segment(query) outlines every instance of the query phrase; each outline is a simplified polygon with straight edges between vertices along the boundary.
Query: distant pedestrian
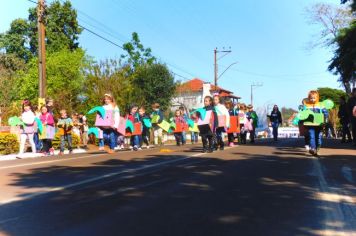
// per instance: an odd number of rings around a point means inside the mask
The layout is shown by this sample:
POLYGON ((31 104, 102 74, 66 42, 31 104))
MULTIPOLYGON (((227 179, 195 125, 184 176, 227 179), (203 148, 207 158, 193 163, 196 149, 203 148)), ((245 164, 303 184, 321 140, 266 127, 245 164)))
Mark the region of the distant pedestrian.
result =
POLYGON ((278 139, 278 128, 282 123, 282 116, 277 105, 274 105, 273 109, 270 115, 269 116, 273 131, 273 135, 274 141, 277 141, 278 139))
POLYGON ((346 142, 346 136, 347 138, 347 142, 352 142, 352 140, 350 130, 350 118, 348 112, 347 103, 346 105, 346 100, 345 96, 341 96, 339 101, 340 103, 338 114, 338 117, 342 126, 342 138, 341 142, 344 143, 346 142))
POLYGON ((55 124, 53 116, 49 113, 47 107, 42 105, 41 110, 41 114, 39 117, 42 123, 43 127, 42 134, 38 137, 42 140, 43 146, 43 151, 44 155, 53 155, 52 140, 54 139, 55 133, 55 124))
POLYGON ((253 110, 253 106, 251 104, 247 106, 248 112, 247 111, 247 115, 252 121, 252 130, 250 132, 250 142, 253 143, 255 142, 256 128, 258 124, 258 118, 257 113, 253 110))

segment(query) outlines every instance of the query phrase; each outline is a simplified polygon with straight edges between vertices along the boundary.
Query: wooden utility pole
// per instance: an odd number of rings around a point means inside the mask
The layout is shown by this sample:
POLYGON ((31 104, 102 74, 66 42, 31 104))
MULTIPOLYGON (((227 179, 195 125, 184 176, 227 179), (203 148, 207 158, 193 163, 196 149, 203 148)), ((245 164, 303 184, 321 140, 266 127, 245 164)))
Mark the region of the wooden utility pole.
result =
MULTIPOLYGON (((219 78, 218 73, 218 66, 217 61, 228 54, 231 53, 231 50, 228 50, 218 51, 216 47, 214 50, 214 84, 216 89, 218 78, 219 78), (224 55, 219 58, 217 58, 217 54, 219 53, 225 53, 224 55)), ((234 64, 236 64, 235 62, 234 64)))
POLYGON ((46 56, 45 41, 45 27, 44 22, 45 0, 38 0, 37 17, 38 15, 38 59, 39 65, 38 63, 39 73, 39 98, 45 98, 46 94, 46 59, 45 54, 46 56))

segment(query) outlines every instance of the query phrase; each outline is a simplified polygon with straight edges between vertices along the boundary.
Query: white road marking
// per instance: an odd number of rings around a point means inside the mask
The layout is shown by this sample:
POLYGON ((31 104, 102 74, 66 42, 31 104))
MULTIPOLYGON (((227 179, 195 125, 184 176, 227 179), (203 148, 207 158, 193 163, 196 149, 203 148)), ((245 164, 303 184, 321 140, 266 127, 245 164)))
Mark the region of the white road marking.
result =
MULTIPOLYGON (((330 188, 328 185, 323 173, 321 165, 319 159, 313 159, 313 168, 316 175, 318 179, 320 188, 320 192, 316 194, 316 198, 322 201, 328 211, 325 211, 325 217, 326 217, 324 226, 325 228, 321 231, 321 235, 329 235, 327 231, 331 230, 328 224, 332 222, 342 222, 347 223, 351 225, 356 229, 356 220, 351 217, 347 216, 345 212, 345 208, 355 216, 356 211, 352 205, 354 205, 353 198, 344 193, 342 195, 336 192, 335 188, 330 188), (345 200, 346 198, 349 202, 348 206, 342 204, 345 200)), ((356 234, 356 231, 350 231, 349 229, 341 227, 337 229, 340 233, 339 235, 352 235, 356 234)))

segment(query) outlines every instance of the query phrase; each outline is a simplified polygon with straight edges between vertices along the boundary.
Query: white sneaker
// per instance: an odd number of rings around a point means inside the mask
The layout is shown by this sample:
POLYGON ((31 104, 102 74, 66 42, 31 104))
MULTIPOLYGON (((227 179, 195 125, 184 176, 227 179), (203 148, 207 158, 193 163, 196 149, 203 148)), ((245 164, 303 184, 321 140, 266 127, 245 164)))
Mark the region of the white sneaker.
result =
POLYGON ((118 146, 113 149, 115 150, 121 150, 121 146, 118 146))
POLYGON ((134 147, 130 145, 129 148, 130 149, 132 150, 133 148, 134 147))
POLYGON ((147 145, 147 149, 150 149, 150 145, 147 145))
POLYGON ((307 151, 311 150, 310 149, 310 146, 309 145, 305 145, 306 152, 307 151))

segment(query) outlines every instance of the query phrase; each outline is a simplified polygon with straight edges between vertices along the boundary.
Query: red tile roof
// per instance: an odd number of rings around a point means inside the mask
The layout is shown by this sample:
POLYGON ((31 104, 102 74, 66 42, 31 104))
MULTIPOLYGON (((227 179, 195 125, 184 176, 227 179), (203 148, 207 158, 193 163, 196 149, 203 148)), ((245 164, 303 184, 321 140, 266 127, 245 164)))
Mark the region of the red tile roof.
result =
MULTIPOLYGON (((201 91, 203 88, 204 81, 200 80, 202 79, 195 78, 178 86, 177 89, 178 92, 186 92, 190 91, 192 92, 201 91)), ((219 90, 221 94, 222 92, 229 94, 230 96, 233 92, 230 91, 222 88, 221 87, 212 85, 211 88, 212 91, 219 90)))

